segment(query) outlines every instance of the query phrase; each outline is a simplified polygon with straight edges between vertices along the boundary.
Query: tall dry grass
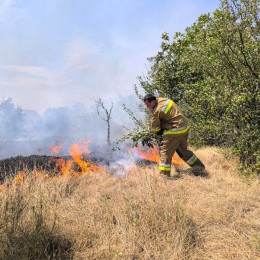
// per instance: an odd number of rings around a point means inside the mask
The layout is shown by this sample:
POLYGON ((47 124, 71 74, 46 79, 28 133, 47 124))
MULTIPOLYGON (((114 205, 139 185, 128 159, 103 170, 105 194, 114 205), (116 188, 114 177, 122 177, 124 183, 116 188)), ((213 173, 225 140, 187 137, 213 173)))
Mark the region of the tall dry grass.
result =
POLYGON ((143 259, 201 259, 251 259, 260 259, 260 186, 257 177, 247 178, 239 175, 236 171, 236 161, 232 159, 227 159, 215 149, 209 148, 196 152, 205 163, 209 173, 208 177, 198 177, 187 175, 175 180, 167 180, 158 174, 155 166, 146 167, 134 166, 125 178, 117 178, 107 174, 91 174, 76 178, 65 177, 61 178, 27 178, 23 184, 14 186, 9 179, 6 183, 6 191, 0 191, 0 259, 143 259))

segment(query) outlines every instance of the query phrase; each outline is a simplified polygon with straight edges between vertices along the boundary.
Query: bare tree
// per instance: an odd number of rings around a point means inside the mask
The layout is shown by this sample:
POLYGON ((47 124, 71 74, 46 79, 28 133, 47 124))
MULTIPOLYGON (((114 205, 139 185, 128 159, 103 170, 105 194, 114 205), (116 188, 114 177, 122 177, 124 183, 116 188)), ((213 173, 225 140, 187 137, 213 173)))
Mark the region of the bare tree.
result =
POLYGON ((100 118, 106 122, 107 126, 107 144, 110 145, 111 145, 110 135, 111 131, 110 121, 111 119, 111 114, 113 107, 113 103, 111 103, 111 105, 110 109, 107 109, 104 104, 104 103, 101 98, 98 98, 94 100, 96 107, 97 113, 100 118), (102 111, 104 112, 101 112, 102 111))

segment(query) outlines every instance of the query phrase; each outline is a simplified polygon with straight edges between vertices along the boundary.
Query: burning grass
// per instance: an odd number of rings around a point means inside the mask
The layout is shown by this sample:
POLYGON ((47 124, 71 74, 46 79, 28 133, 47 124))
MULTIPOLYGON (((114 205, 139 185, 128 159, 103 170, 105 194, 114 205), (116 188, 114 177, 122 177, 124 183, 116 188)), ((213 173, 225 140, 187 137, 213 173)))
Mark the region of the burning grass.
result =
POLYGON ((260 197, 259 180, 255 178, 248 179, 238 175, 236 171, 236 161, 226 158, 217 151, 209 148, 197 151, 198 155, 205 163, 209 172, 209 177, 205 178, 186 175, 176 180, 166 180, 157 173, 156 166, 134 166, 124 178, 117 178, 107 173, 99 174, 88 174, 75 177, 67 175, 60 178, 46 178, 33 174, 18 185, 9 180, 4 181, 6 189, 0 192, 1 209, 0 218, 0 259, 135 259, 260 259, 260 197))

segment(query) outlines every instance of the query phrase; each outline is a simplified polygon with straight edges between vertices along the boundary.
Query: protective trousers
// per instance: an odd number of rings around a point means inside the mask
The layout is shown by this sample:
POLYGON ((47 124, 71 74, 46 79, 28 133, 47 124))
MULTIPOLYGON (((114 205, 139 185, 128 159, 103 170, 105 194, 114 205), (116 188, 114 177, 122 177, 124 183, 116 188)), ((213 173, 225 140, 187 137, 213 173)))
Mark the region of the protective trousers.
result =
POLYGON ((186 162, 189 166, 193 167, 198 166, 204 169, 205 167, 203 164, 193 152, 187 148, 188 144, 187 141, 188 137, 188 133, 185 133, 181 134, 177 134, 167 135, 163 136, 163 140, 159 146, 160 158, 159 168, 160 172, 161 173, 165 175, 170 176, 171 168, 171 164, 172 158, 175 152, 175 150, 180 157, 180 158, 186 162))

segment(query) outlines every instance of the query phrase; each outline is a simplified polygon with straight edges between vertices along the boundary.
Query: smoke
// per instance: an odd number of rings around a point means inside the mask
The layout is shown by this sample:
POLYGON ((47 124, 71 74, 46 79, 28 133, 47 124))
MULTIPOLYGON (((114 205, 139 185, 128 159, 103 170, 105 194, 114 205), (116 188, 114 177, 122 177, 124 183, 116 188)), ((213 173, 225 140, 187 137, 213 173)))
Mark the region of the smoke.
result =
MULTIPOLYGON (((60 156, 64 156, 69 155, 69 150, 72 144, 88 140, 89 142, 88 146, 92 157, 100 158, 101 161, 115 162, 121 159, 121 162, 117 162, 121 167, 128 165, 124 160, 128 160, 129 156, 123 143, 120 147, 114 143, 126 133, 125 126, 130 129, 134 124, 122 108, 122 104, 126 104, 126 106, 131 107, 135 110, 138 102, 137 98, 133 96, 128 97, 120 98, 113 102, 112 118, 110 123, 111 127, 111 138, 112 146, 107 146, 107 127, 106 122, 99 117, 96 112, 94 102, 92 107, 87 107, 80 103, 74 105, 70 107, 49 108, 42 114, 32 110, 25 110, 15 105, 12 99, 5 99, 0 102, 0 121, 1 125, 0 136, 0 159, 18 156, 41 155, 53 155, 51 148, 55 146, 59 147, 59 151, 57 151, 55 155, 60 156)), ((107 101, 106 106, 111 105, 111 101, 107 101)))
POLYGON ((108 167, 108 171, 113 173, 114 176, 119 177, 123 177, 128 173, 132 166, 134 162, 129 159, 121 159, 116 161, 111 163, 112 164, 108 167))

